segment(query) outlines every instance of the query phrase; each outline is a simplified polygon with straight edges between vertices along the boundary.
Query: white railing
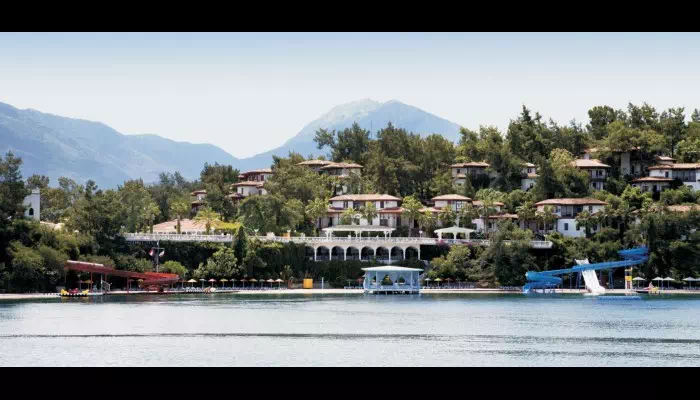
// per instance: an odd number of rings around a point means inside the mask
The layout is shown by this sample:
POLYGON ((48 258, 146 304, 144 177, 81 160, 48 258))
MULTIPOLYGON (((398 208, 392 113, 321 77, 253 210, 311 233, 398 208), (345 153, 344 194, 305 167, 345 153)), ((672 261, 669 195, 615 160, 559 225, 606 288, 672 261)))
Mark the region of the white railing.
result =
MULTIPOLYGON (((283 243, 290 242, 308 244, 339 243, 371 244, 376 243, 386 243, 411 245, 468 244, 477 245, 485 247, 489 246, 490 241, 482 239, 469 239, 471 240, 457 239, 419 238, 403 237, 302 237, 252 236, 252 238, 262 241, 283 243)), ((159 234, 137 233, 127 233, 123 235, 127 241, 153 242, 160 241, 191 242, 233 242, 233 236, 226 235, 159 234)), ((537 249, 550 249, 554 244, 550 241, 530 241, 530 247, 537 249)))
POLYGON ((438 239, 430 238, 418 238, 396 237, 314 237, 281 237, 253 236, 253 238, 263 241, 282 242, 309 243, 347 242, 356 243, 361 242, 365 243, 388 242, 395 243, 418 244, 434 245, 438 239))
POLYGON ((229 235, 202 235, 180 234, 165 234, 133 233, 127 233, 123 235, 127 241, 165 241, 188 242, 232 242, 233 237, 229 235))

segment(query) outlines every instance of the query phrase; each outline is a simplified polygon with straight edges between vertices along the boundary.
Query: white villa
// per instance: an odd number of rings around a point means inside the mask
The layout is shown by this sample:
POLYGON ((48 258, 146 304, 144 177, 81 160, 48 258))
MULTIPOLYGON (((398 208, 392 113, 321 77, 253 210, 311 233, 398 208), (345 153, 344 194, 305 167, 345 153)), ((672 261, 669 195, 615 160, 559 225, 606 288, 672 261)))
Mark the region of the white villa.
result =
POLYGON ((668 186, 672 180, 677 179, 683 182, 683 184, 694 190, 700 190, 700 163, 676 163, 666 161, 668 163, 661 164, 648 168, 650 173, 649 177, 658 180, 662 178, 669 179, 668 186))
POLYGON ((467 162, 463 163, 457 163, 450 166, 452 178, 455 184, 464 185, 467 175, 474 177, 480 175, 488 175, 487 169, 490 165, 485 162, 467 162))
POLYGON ((401 199, 396 197, 384 194, 361 194, 357 195, 342 195, 331 198, 326 217, 322 219, 322 228, 341 225, 341 215, 348 207, 357 211, 356 221, 359 221, 359 226, 380 226, 394 228, 402 225, 402 218, 403 209, 399 206, 401 199), (360 208, 368 202, 374 203, 377 209, 378 215, 373 221, 368 221, 364 218, 360 217, 359 212, 360 208))
MULTIPOLYGON (((631 151, 613 151, 613 153, 620 162, 619 166, 621 175, 626 175, 639 176, 643 175, 645 166, 648 166, 648 161, 643 161, 638 147, 634 147, 631 151)), ((595 148, 591 148, 584 151, 583 159, 590 160, 595 159, 594 155, 602 150, 601 149, 595 148)))
POLYGON ((40 221, 41 203, 40 189, 32 189, 31 194, 25 197, 23 204, 25 207, 25 217, 40 221))
POLYGON ((197 190, 189 194, 196 199, 191 202, 191 208, 194 213, 198 212, 200 208, 202 208, 205 204, 206 206, 206 194, 207 194, 206 190, 197 190))
POLYGON ((254 170, 242 173, 239 176, 239 180, 243 181, 264 182, 270 179, 274 175, 273 171, 269 168, 265 169, 254 170))
POLYGON ((613 167, 603 163, 596 159, 577 159, 571 162, 575 167, 586 172, 590 178, 590 188, 594 190, 604 190, 604 182, 608 176, 608 170, 613 167))
POLYGON ((240 182, 230 185, 236 191, 228 197, 237 202, 251 195, 263 195, 267 194, 267 190, 264 187, 264 183, 270 179, 274 174, 271 169, 259 169, 261 170, 256 170, 245 172, 239 175, 240 182))
MULTIPOLYGON (((483 201, 473 200, 471 198, 455 194, 449 194, 435 197, 431 199, 434 203, 434 207, 427 207, 422 210, 422 212, 432 212, 437 218, 437 227, 444 227, 443 221, 440 220, 439 215, 445 207, 451 207, 456 214, 469 204, 476 209, 483 208, 483 201)), ((492 206, 496 213, 489 220, 494 220, 498 219, 503 207, 506 206, 501 202, 494 202, 492 206)), ((484 226, 482 218, 476 218, 471 221, 476 227, 476 231, 483 231, 484 226)), ((459 215, 458 215, 456 215, 455 224, 460 225, 459 215)), ((490 223, 490 228, 495 224, 490 223)))
MULTIPOLYGON (((565 236, 574 237, 585 237, 585 229, 582 227, 578 227, 575 219, 578 214, 585 210, 592 214, 600 212, 607 203, 596 199, 588 198, 566 198, 564 199, 551 199, 542 201, 535 204, 538 212, 543 212, 545 206, 554 206, 557 217, 556 230, 565 236)), ((590 231, 595 232, 601 228, 597 226, 590 231)))
POLYGON ((526 191, 534 187, 535 184, 538 177, 536 169, 536 165, 528 162, 529 163, 524 163, 521 172, 522 172, 521 187, 522 190, 526 191))
POLYGON ((232 195, 230 196, 231 198, 238 199, 244 198, 253 195, 258 194, 263 195, 268 193, 264 188, 264 182, 258 181, 244 181, 230 185, 237 191, 232 195))

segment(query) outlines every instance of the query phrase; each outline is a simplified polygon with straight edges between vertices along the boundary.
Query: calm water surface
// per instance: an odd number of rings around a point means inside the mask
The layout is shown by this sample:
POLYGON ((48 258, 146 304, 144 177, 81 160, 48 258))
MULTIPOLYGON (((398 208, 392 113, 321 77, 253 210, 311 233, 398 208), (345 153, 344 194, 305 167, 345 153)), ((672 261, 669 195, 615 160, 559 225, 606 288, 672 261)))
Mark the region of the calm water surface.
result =
POLYGON ((577 295, 508 295, 444 294, 412 296, 315 295, 283 296, 223 295, 178 296, 107 296, 103 298, 0 302, 0 366, 437 366, 700 366, 700 297, 666 297, 632 301, 609 301, 577 295))

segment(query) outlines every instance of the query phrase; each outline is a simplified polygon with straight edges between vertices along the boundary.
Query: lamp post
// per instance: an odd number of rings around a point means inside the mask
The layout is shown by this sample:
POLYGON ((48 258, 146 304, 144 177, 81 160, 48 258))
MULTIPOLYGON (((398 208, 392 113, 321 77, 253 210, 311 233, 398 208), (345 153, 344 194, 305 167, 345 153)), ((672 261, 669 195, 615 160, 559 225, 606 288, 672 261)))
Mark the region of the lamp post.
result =
POLYGON ((421 230, 419 230, 419 233, 421 239, 422 237, 423 231, 421 230))

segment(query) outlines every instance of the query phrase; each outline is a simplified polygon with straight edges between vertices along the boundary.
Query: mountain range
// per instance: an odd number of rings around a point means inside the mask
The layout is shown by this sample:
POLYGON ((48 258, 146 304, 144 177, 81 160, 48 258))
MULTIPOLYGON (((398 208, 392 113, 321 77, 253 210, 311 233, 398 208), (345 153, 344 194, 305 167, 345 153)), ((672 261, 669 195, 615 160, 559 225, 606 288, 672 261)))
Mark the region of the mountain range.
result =
POLYGON ((159 173, 179 171, 187 180, 197 178, 205 162, 231 165, 241 171, 269 167, 272 161, 272 155, 287 156, 291 150, 306 156, 323 154, 327 151, 317 149, 313 140, 317 129, 341 130, 357 122, 362 128, 370 130, 373 134, 390 122, 396 126, 421 135, 435 133, 440 134, 451 140, 457 140, 459 125, 412 106, 394 100, 383 103, 365 99, 337 106, 307 125, 280 147, 248 158, 236 158, 215 145, 178 142, 150 134, 125 135, 102 123, 53 115, 30 109, 22 110, 0 102, 0 153, 5 154, 9 149, 23 159, 22 173, 25 178, 33 174, 47 175, 54 186, 59 176, 67 176, 82 184, 90 178, 104 188, 113 188, 127 180, 141 178, 146 182, 156 181, 159 173))

